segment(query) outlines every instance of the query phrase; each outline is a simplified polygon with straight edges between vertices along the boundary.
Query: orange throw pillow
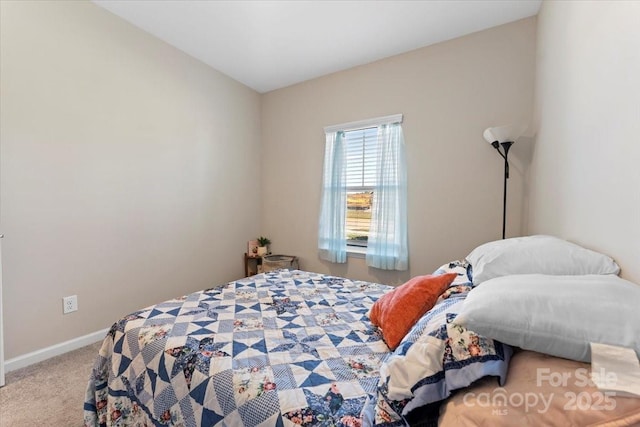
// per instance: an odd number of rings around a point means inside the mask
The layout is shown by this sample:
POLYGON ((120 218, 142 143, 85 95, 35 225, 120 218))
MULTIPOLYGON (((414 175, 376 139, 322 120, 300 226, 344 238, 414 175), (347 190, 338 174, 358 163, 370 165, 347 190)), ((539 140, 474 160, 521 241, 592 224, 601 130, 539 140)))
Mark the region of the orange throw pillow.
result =
POLYGON ((384 295, 373 304, 369 317, 373 324, 381 328, 384 341, 393 351, 422 315, 432 308, 439 297, 453 281, 457 277, 457 273, 447 273, 449 274, 417 276, 384 295))

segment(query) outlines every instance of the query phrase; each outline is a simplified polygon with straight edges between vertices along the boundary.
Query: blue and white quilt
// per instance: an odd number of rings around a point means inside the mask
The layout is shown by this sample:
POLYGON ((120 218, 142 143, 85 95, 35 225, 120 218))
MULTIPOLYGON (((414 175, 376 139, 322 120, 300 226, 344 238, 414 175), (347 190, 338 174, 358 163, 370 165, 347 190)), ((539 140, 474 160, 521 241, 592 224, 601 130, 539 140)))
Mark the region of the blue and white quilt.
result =
POLYGON ((195 293, 159 304, 131 314, 114 324, 105 339, 94 367, 87 390, 84 421, 86 426, 296 426, 361 426, 360 415, 366 399, 376 395, 380 366, 390 351, 366 316, 373 303, 391 287, 383 285, 300 271, 279 270, 232 282, 225 286, 195 293))
POLYGON ((223 287, 198 292, 132 313, 114 324, 104 340, 89 381, 84 407, 84 426, 182 426, 186 427, 237 426, 328 426, 344 427, 408 425, 407 414, 424 405, 440 402, 453 391, 487 375, 492 375, 504 380, 511 349, 455 325, 453 320, 471 287, 466 264, 455 262, 438 269, 437 274, 455 271, 459 276, 440 297, 435 307, 422 317, 392 354, 379 331, 370 324, 367 313, 375 301, 393 287, 297 270, 279 270, 232 282, 223 287))

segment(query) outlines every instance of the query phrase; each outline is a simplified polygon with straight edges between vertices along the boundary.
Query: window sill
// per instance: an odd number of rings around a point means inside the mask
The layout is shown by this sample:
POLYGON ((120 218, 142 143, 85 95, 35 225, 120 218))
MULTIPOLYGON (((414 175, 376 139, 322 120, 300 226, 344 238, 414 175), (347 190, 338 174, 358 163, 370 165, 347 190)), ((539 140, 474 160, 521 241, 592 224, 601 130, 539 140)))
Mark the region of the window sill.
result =
POLYGON ((366 258, 366 252, 367 248, 365 247, 357 247, 351 246, 347 248, 347 257, 356 258, 362 258, 362 259, 366 258))

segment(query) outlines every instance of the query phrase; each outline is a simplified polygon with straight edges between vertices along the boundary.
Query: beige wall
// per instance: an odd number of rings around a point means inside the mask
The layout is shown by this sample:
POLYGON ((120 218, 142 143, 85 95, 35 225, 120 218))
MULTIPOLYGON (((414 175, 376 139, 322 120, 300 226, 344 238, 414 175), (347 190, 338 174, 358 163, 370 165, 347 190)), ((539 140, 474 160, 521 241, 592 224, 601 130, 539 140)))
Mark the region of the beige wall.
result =
MULTIPOLYGON (((463 257, 478 244, 501 237, 502 217, 502 159, 482 137, 483 130, 489 126, 530 121, 535 67, 535 17, 512 23, 265 94, 262 98, 262 211, 263 229, 272 239, 274 252, 299 255, 303 269, 387 283, 400 283, 412 275, 429 273, 447 261, 463 257), (408 156, 410 271, 405 273, 387 272, 366 267, 364 260, 349 258, 346 265, 326 263, 318 259, 316 246, 324 144, 323 126, 387 115, 403 112, 405 118, 403 126, 408 156)), ((521 235, 523 196, 523 164, 529 150, 528 144, 515 144, 512 153, 512 177, 509 182, 508 236, 521 235)))
POLYGON ((616 259, 622 268, 622 276, 640 283, 640 152, 640 2, 604 2, 574 1, 570 2, 544 2, 539 15, 535 107, 535 124, 536 136, 530 173, 529 232, 555 234, 608 254, 616 259))
POLYGON ((108 327, 117 317, 153 303, 240 277, 246 241, 260 233, 259 215, 260 205, 260 95, 88 2, 1 2, 0 6, 1 166, 1 228, 6 237, 3 243, 5 348, 8 359, 108 327), (61 297, 77 293, 80 311, 63 316, 61 297))

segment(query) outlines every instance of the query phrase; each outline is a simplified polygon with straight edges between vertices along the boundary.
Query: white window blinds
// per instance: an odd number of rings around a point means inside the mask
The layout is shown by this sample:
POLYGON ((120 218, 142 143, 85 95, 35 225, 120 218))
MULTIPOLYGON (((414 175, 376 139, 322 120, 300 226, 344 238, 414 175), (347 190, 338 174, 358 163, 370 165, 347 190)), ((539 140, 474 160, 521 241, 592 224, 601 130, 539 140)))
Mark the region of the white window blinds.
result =
POLYGON ((346 158, 346 179, 347 189, 351 191, 358 190, 370 190, 375 186, 376 180, 376 164, 378 152, 377 128, 371 128, 345 132, 346 158))

